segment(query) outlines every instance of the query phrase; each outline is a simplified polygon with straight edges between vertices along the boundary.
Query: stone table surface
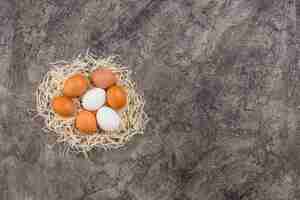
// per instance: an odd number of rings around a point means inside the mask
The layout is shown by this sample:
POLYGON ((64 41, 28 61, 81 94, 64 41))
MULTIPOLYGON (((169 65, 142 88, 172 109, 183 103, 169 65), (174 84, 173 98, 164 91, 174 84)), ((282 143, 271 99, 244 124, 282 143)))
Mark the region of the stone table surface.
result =
POLYGON ((299 133, 300 99, 300 66, 297 59, 297 42, 300 38, 296 30, 296 0, 66 0, 0 0, 0 200, 300 200, 300 137, 299 133), (147 101, 146 110, 151 119, 145 135, 136 137, 124 148, 107 152, 102 150, 91 152, 89 161, 80 155, 65 152, 63 145, 52 145, 53 139, 41 130, 43 123, 33 119, 35 104, 33 95, 37 85, 49 68, 49 63, 58 60, 69 60, 88 49, 96 55, 120 55, 122 62, 134 71, 134 78, 147 101))

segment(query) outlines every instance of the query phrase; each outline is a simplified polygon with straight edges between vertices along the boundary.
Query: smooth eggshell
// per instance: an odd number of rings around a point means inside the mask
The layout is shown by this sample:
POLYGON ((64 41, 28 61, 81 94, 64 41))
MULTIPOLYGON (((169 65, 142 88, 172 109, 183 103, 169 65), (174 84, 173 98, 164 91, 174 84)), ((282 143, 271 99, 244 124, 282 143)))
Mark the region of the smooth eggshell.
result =
POLYGON ((88 87, 88 81, 84 75, 80 74, 75 74, 67 79, 64 83, 63 93, 65 96, 72 97, 78 97, 84 94, 88 87))
POLYGON ((107 91, 107 104, 114 109, 119 109, 125 106, 127 102, 127 94, 124 88, 120 86, 111 86, 107 91))
POLYGON ((96 116, 98 125, 100 126, 100 128, 106 131, 113 131, 119 129, 121 123, 121 119, 117 112, 116 112, 110 108, 106 106, 103 107, 98 110, 98 111, 96 116))
POLYGON ((113 85, 117 82, 117 78, 115 74, 109 69, 98 69, 94 71, 93 71, 91 75, 91 79, 93 84, 97 87, 105 89, 113 85))
POLYGON ((91 112, 83 110, 77 114, 75 122, 75 126, 81 133, 88 134, 92 134, 96 132, 97 130, 97 123, 95 115, 91 112))
POLYGON ((82 104, 83 108, 90 111, 94 111, 98 109, 105 104, 106 94, 105 90, 104 90, 100 88, 93 88, 85 93, 82 98, 82 104))
POLYGON ((73 115, 75 111, 75 107, 73 103, 72 99, 69 98, 64 96, 57 96, 53 98, 52 103, 52 107, 55 113, 56 113, 64 117, 68 117, 73 115))

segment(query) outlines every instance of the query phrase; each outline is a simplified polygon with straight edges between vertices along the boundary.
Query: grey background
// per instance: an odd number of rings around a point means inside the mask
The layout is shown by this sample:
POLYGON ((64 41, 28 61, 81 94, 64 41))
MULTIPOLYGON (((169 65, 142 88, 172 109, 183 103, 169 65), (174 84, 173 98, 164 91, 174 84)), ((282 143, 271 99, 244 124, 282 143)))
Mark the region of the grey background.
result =
POLYGON ((296 14, 295 1, 290 0, 13 0, 0 0, 0 200, 7 200, 286 200, 299 200, 300 193, 299 79, 300 75, 297 53, 296 14), (147 102, 146 110, 151 119, 145 135, 137 137, 124 148, 110 152, 96 151, 90 154, 90 161, 79 155, 66 154, 61 144, 50 149, 53 139, 41 131, 42 123, 40 119, 32 120, 34 113, 30 112, 35 106, 33 93, 39 81, 49 68, 48 62, 64 59, 69 60, 89 48, 96 55, 119 54, 124 64, 129 66, 135 72, 134 77, 147 102))

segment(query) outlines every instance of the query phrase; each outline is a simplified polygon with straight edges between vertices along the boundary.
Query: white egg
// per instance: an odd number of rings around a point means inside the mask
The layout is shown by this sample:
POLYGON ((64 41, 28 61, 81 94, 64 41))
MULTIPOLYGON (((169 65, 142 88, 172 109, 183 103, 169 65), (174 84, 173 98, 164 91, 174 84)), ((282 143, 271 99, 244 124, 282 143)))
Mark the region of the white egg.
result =
POLYGON ((98 109, 102 106, 104 105, 106 96, 105 90, 104 90, 100 88, 94 88, 92 89, 91 89, 84 94, 82 98, 82 104, 83 108, 90 111, 94 111, 98 109))
POLYGON ((103 107, 99 109, 96 116, 97 120, 97 122, 100 127, 101 128, 106 131, 112 131, 116 130, 120 127, 121 121, 121 119, 117 112, 106 106, 103 106, 103 107))

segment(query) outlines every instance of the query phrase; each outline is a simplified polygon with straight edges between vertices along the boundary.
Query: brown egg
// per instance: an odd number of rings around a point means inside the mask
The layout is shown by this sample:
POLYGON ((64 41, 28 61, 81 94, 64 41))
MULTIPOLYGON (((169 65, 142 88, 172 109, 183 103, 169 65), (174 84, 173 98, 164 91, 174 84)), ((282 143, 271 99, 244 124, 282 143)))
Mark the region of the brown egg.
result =
POLYGON ((60 115, 64 117, 67 117, 72 116, 75 111, 75 107, 73 103, 72 99, 69 98, 64 96, 56 96, 58 97, 54 97, 52 101, 52 107, 54 111, 55 112, 60 115))
POLYGON ((90 112, 96 116, 98 110, 94 111, 88 111, 90 112))
POLYGON ((76 74, 72 76, 65 81, 64 84, 63 92, 65 96, 72 97, 78 97, 84 94, 88 87, 88 81, 84 75, 80 74, 76 74))
POLYGON ((107 102, 108 106, 109 106, 114 109, 119 109, 126 105, 127 101, 127 94, 124 88, 120 86, 113 86, 109 88, 107 92, 107 102))
POLYGON ((96 116, 91 112, 84 110, 82 110, 77 114, 75 122, 75 126, 81 133, 88 134, 93 134, 97 131, 97 127, 96 116))
POLYGON ((93 83, 95 86, 100 88, 105 89, 113 85, 117 82, 117 78, 115 74, 109 69, 98 69, 94 71, 93 71, 91 75, 91 79, 93 83))

